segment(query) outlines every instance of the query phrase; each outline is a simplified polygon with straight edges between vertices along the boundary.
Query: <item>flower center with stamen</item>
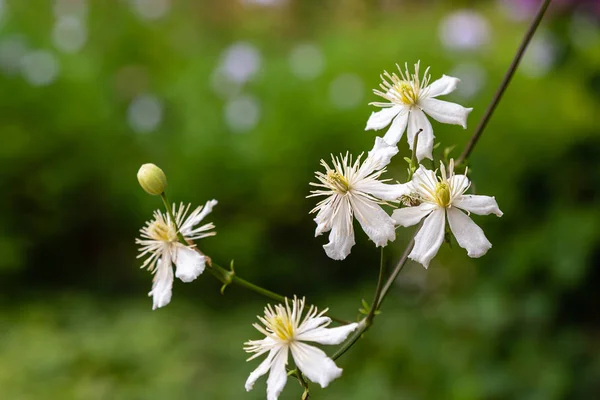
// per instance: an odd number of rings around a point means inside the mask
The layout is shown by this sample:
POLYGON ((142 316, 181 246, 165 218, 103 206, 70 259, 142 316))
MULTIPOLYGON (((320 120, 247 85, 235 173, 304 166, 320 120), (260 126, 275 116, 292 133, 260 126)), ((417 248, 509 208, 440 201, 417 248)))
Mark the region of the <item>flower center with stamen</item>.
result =
POLYGON ((274 333, 281 339, 285 341, 290 341, 294 339, 295 334, 293 325, 289 318, 285 316, 274 316, 270 322, 274 333))
POLYGON ((395 88, 399 95, 402 102, 407 105, 411 105, 416 104, 418 100, 418 96, 413 87, 409 82, 405 81, 401 81, 396 84, 395 88))
POLYGON ((350 189, 350 185, 347 179, 342 175, 337 172, 333 171, 328 171, 327 175, 327 179, 331 186, 335 190, 339 193, 343 194, 347 193, 350 189))
POLYGON ((164 222, 160 220, 157 220, 152 223, 148 229, 149 236, 150 236, 155 240, 164 241, 168 242, 177 241, 177 232, 175 228, 172 224, 168 225, 164 222))
POLYGON ((451 198, 450 193, 450 188, 447 182, 439 182, 436 186, 435 192, 435 196, 437 204, 443 207, 447 207, 450 203, 451 198))

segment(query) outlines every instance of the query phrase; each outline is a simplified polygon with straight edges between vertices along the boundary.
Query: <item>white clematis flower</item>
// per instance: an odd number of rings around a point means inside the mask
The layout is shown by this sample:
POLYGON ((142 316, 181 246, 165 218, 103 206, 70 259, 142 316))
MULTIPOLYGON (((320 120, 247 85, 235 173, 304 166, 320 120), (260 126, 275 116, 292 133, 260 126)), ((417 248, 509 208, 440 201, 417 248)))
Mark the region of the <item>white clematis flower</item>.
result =
POLYGON ((308 379, 324 388, 333 380, 341 376, 342 370, 322 350, 303 342, 314 342, 325 345, 335 345, 344 341, 348 335, 358 327, 357 322, 334 328, 326 328, 332 320, 324 315, 327 309, 320 312, 312 305, 302 320, 302 315, 305 303, 304 299, 300 300, 294 297, 291 306, 287 300, 285 306, 280 304, 273 307, 269 305, 265 308, 265 316, 258 318, 264 327, 257 323, 252 325, 267 338, 260 340, 251 340, 245 343, 245 352, 254 353, 248 360, 249 361, 268 352, 267 356, 263 361, 249 376, 245 385, 247 392, 252 389, 257 379, 270 371, 267 381, 267 400, 277 400, 287 381, 288 351, 291 351, 295 365, 308 379))
POLYGON ((332 168, 322 159, 321 163, 325 168, 325 172, 316 172, 316 177, 320 183, 309 184, 323 189, 311 191, 311 196, 327 196, 324 200, 320 201, 311 213, 317 212, 315 237, 330 230, 329 243, 323 246, 328 256, 336 260, 342 260, 348 256, 354 243, 353 216, 357 218, 364 231, 377 246, 384 246, 395 239, 394 220, 379 206, 387 201, 396 201, 401 196, 410 192, 407 184, 385 184, 386 180, 379 180, 380 176, 386 171, 385 167, 398 151, 397 147, 388 145, 382 138, 377 136, 374 147, 361 165, 360 155, 354 162, 348 154, 339 158, 332 156, 332 168))
POLYGON ((421 165, 415 173, 411 182, 412 192, 408 197, 409 202, 415 205, 394 210, 392 217, 398 225, 406 227, 414 225, 425 218, 423 225, 415 237, 415 244, 408 258, 420 263, 427 268, 430 262, 437 253, 444 239, 446 215, 451 230, 460 246, 467 250, 469 256, 475 258, 483 256, 492 246, 484 234, 483 230, 471 220, 468 214, 473 213, 479 215, 495 214, 499 217, 503 215, 494 197, 478 195, 465 195, 466 190, 470 187, 470 182, 466 175, 454 175, 454 161, 450 160, 448 175, 446 175, 445 166, 440 162, 441 178, 436 177, 435 172, 427 169, 421 165), (466 215, 461 210, 467 211, 466 215))
POLYGON ((404 132, 408 128, 407 136, 409 147, 412 150, 415 133, 422 129, 419 135, 416 153, 419 162, 424 158, 432 159, 432 153, 434 141, 433 129, 425 113, 441 123, 460 125, 465 129, 468 114, 472 111, 472 108, 465 108, 457 104, 436 99, 436 97, 453 92, 460 80, 446 75, 430 84, 429 68, 425 69, 422 80, 419 75, 419 61, 415 66, 415 73, 411 75, 406 64, 403 72, 398 65, 400 77, 394 73, 390 74, 386 71, 381 76, 382 82, 380 86, 382 91, 375 89, 374 93, 388 101, 371 103, 369 104, 384 108, 378 112, 373 112, 367 122, 365 130, 380 130, 391 124, 383 139, 391 145, 396 146, 400 140, 404 132))
POLYGON ((154 273, 153 285, 149 295, 153 297, 153 310, 167 305, 171 301, 172 286, 174 278, 172 264, 176 265, 175 276, 184 282, 190 282, 196 279, 205 269, 206 257, 195 250, 193 245, 185 245, 179 242, 177 233, 181 233, 186 240, 194 240, 215 235, 217 232, 206 232, 216 227, 211 223, 195 228, 217 203, 217 200, 210 200, 203 206, 198 207, 186 218, 190 205, 186 207, 182 203, 177 210, 174 203, 172 209, 176 224, 172 221, 168 214, 164 214, 157 210, 154 214, 154 219, 150 221, 140 230, 141 238, 136 239, 136 243, 141 245, 139 258, 149 255, 144 262, 141 268, 147 268, 154 273))

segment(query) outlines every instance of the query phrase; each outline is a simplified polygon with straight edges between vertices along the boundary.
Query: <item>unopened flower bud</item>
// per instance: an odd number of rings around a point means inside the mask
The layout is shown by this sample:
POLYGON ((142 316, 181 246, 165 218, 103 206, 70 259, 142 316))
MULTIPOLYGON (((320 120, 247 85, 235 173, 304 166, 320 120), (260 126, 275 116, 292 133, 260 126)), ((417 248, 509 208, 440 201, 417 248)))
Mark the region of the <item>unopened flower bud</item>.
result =
POLYGON ((167 186, 167 180, 166 176, 162 170, 154 164, 149 163, 141 166, 138 172, 137 177, 139 182, 141 186, 145 191, 151 195, 158 195, 162 194, 165 190, 167 186))

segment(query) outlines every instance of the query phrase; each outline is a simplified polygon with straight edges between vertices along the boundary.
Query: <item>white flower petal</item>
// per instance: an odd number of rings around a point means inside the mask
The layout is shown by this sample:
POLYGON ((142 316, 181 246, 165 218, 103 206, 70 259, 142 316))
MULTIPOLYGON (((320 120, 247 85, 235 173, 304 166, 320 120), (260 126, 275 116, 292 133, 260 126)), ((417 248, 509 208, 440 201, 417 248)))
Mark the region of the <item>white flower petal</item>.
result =
POLYGON ((466 175, 458 174, 460 175, 454 175, 449 178, 449 183, 452 191, 451 195, 454 197, 455 196, 461 195, 467 190, 470 185, 470 181, 466 175))
POLYGON ((268 355, 261 363, 249 376, 245 384, 246 391, 251 391, 257 379, 266 374, 270 368, 274 358, 282 349, 281 347, 277 348, 271 349, 268 355))
POLYGON ((466 129, 467 125, 467 118, 472 109, 473 108, 466 108, 457 104, 432 98, 424 99, 419 101, 419 106, 429 115, 441 123, 460 125, 466 129))
POLYGON ((433 204, 429 203, 423 203, 417 206, 400 208, 393 211, 392 215, 392 219, 397 223, 395 224, 405 227, 409 227, 415 225, 432 212, 437 206, 433 204))
POLYGON ((494 214, 500 217, 504 214, 500 210, 494 197, 479 195, 463 195, 458 197, 453 201, 452 205, 459 208, 478 215, 485 215, 494 214))
POLYGON ((408 123, 408 118, 409 114, 407 109, 403 109, 394 119, 390 127, 386 133, 383 138, 387 143, 393 146, 397 145, 405 131, 408 123))
POLYGON ((315 238, 325 232, 329 231, 331 228, 331 222, 333 219, 333 214, 335 210, 334 205, 340 202, 341 198, 337 195, 333 195, 327 199, 329 205, 321 208, 314 219, 317 224, 317 227, 315 231, 315 238))
POLYGON ((192 219, 190 219, 190 224, 195 225, 202 221, 206 216, 207 215, 212 212, 213 208, 219 203, 216 199, 213 199, 206 202, 200 213, 199 213, 192 219))
POLYGON ((333 360, 326 355, 323 351, 315 347, 299 342, 294 342, 291 346, 292 355, 297 366, 307 378, 313 382, 317 383, 324 389, 334 379, 338 378, 342 373, 342 369, 336 366, 333 360))
POLYGON ((429 85, 427 93, 427 97, 435 97, 448 94, 454 91, 461 79, 456 78, 445 75, 441 75, 443 76, 429 85))
POLYGON ((466 249, 469 256, 473 258, 477 258, 483 256, 492 246, 486 237, 482 229, 477 225, 465 214, 457 208, 452 207, 448 209, 448 220, 450 228, 460 246, 461 247, 466 249))
POLYGON ((173 272, 171 264, 171 260, 169 252, 165 251, 162 259, 158 260, 157 269, 153 281, 152 289, 148 295, 153 297, 153 310, 166 306, 171 301, 173 280, 173 272))
POLYGON ((214 200, 207 201, 198 213, 198 209, 191 213, 184 223, 180 227, 180 232, 185 236, 193 236, 193 227, 199 223, 212 211, 213 207, 218 204, 218 200, 212 199, 214 200))
POLYGON ((350 253, 351 249, 355 243, 352 221, 352 214, 348 198, 346 197, 342 197, 339 199, 340 203, 337 212, 334 216, 331 225, 331 231, 329 237, 329 243, 323 246, 327 255, 334 260, 344 260, 350 253))
POLYGON ((367 122, 365 130, 379 130, 387 126, 396 115, 402 110, 402 106, 393 106, 388 108, 384 108, 380 111, 372 113, 367 122))
POLYGON ((374 171, 382 169, 390 163, 392 157, 398 153, 398 148, 389 144, 380 137, 376 137, 373 149, 369 151, 368 155, 361 167, 358 174, 359 177, 365 177, 374 171))
POLYGON ((286 369, 288 354, 287 347, 282 347, 279 352, 275 355, 271 365, 269 376, 267 380, 267 400, 277 400, 287 381, 287 374, 286 369))
POLYGON ((307 329, 296 336, 297 340, 304 341, 310 341, 325 345, 334 345, 342 343, 347 338, 349 334, 357 328, 358 324, 356 323, 352 323, 346 325, 333 328, 317 327, 313 329, 307 329))
POLYGON ((410 149, 412 150, 415 135, 421 128, 422 130, 419 134, 417 145, 417 150, 416 154, 419 162, 424 158, 433 159, 432 155, 434 139, 433 129, 425 114, 419 108, 413 108, 410 113, 408 121, 408 128, 407 137, 410 149))
POLYGON ((355 190, 370 194, 382 200, 389 201, 397 201, 401 196, 411 194, 412 185, 408 183, 404 184, 386 184, 376 180, 364 180, 355 184, 354 188, 355 190))
POLYGON ((324 316, 318 317, 309 318, 302 322, 298 328, 297 336, 309 331, 329 325, 331 322, 331 318, 324 316))
POLYGON ((417 169, 413 175, 412 182, 414 189, 423 195, 426 195, 429 190, 435 192, 436 186, 438 182, 435 172, 426 168, 422 164, 417 169))
POLYGON ((437 253, 444 239, 445 227, 445 209, 441 208, 437 208, 426 218, 415 238, 415 244, 409 256, 413 260, 420 263, 426 268, 427 268, 430 262, 437 253))
POLYGON ((178 244, 174 251, 174 256, 173 260, 176 265, 176 271, 175 276, 184 282, 190 282, 196 279, 205 269, 205 257, 192 249, 180 244, 178 244))
POLYGON ((374 201, 361 196, 354 196, 350 198, 354 210, 354 214, 365 232, 371 240, 375 243, 377 247, 384 246, 395 239, 395 233, 394 222, 390 216, 374 201))

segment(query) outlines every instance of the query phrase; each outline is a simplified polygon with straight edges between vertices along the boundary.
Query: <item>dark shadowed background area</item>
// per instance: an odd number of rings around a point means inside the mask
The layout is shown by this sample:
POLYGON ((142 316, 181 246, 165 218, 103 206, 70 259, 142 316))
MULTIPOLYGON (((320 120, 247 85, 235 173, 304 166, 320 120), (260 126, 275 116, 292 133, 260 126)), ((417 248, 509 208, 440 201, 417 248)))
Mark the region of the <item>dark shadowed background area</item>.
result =
MULTIPOLYGON (((154 161, 168 174, 170 199, 199 205, 214 197, 220 202, 208 219, 216 224, 218 235, 199 242, 201 249, 224 266, 234 259, 238 274, 282 294, 307 296, 309 302, 329 306, 335 315, 354 320, 362 298, 371 299, 376 280, 379 253, 359 228, 353 253, 343 263, 329 260, 322 249, 327 237, 314 238, 313 199, 305 199, 321 158, 349 150, 356 154, 370 149, 376 133, 364 130, 381 72, 404 62, 430 65, 433 80, 445 74, 462 78, 458 91, 444 98, 474 108, 467 128, 432 123, 441 148, 456 144, 455 158, 462 150, 506 70, 538 1, 260 0, 55 0, 2 0, 0 6, 0 399, 265 399, 264 379, 248 394, 243 382, 259 361, 246 363, 242 342, 261 336, 251 326, 267 301, 240 287, 229 287, 222 297, 219 283, 208 273, 188 285, 176 280, 171 305, 151 312, 151 274, 141 269, 134 238, 161 201, 142 192, 135 178, 140 164, 154 161)), ((461 249, 444 246, 428 270, 411 262, 400 276, 373 328, 353 350, 338 360, 345 374, 324 391, 312 384, 314 399, 595 399, 600 391, 600 116, 600 35, 598 2, 560 1, 551 7, 507 93, 469 161, 475 192, 496 196, 504 217, 476 217, 494 246, 484 258, 473 260, 461 249)), ((404 139, 386 176, 403 182, 408 148, 404 139)), ((390 269, 413 230, 400 228, 396 241, 385 250, 390 269)), ((299 399, 302 390, 292 378, 280 399, 299 399)))

